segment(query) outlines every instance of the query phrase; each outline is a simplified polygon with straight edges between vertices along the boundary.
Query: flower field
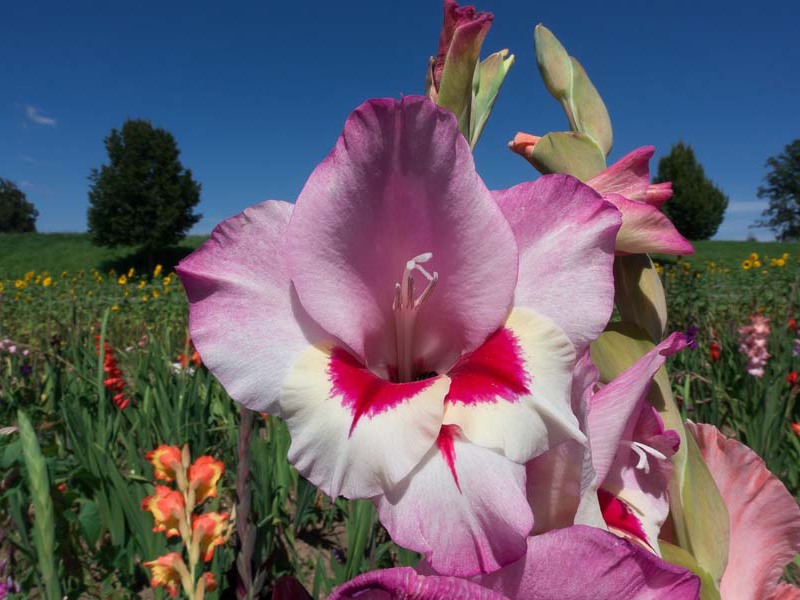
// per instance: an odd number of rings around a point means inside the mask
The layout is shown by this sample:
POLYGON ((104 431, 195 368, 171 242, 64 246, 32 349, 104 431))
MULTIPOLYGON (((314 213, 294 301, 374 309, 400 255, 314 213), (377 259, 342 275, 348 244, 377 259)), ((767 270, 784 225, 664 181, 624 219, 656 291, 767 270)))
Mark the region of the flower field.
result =
MULTIPOLYGON (((41 584, 39 560, 59 569, 60 592, 71 597, 122 598, 149 588, 148 574, 141 564, 181 545, 153 531, 153 517, 141 507, 156 485, 153 467, 144 454, 162 444, 189 445, 192 456, 209 455, 225 464, 216 496, 205 501, 208 510, 228 515, 237 505, 237 484, 251 491, 250 524, 240 534, 251 542, 243 549, 234 536, 221 541, 206 569, 227 591, 243 581, 276 582, 283 575, 295 575, 316 598, 361 572, 391 565, 414 564, 418 556, 392 545, 368 501, 330 500, 299 476, 286 460, 289 436, 280 420, 245 411, 244 416, 198 359, 187 336, 187 302, 176 274, 157 266, 153 272, 122 271, 26 272, 3 280, 0 310, 0 466, 1 560, 18 589, 29 591, 41 584), (26 438, 15 432, 20 410, 31 420, 36 436, 26 438), (50 518, 41 534, 34 526, 32 511, 41 504, 50 518), (47 469, 47 487, 35 485, 33 469, 47 469), (42 453, 33 461, 28 448, 37 443, 42 453), (249 460, 249 476, 241 472, 249 460), (236 562, 250 552, 249 561, 236 562)), ((672 330, 689 331, 695 342, 669 361, 673 390, 686 418, 711 423, 753 447, 796 496, 800 490, 800 424, 800 410, 795 401, 800 388, 796 312, 800 254, 771 256, 762 255, 700 262, 693 257, 657 265, 667 292, 672 330), (768 355, 762 377, 749 374, 740 331, 755 313, 769 318, 768 355), (745 268, 757 259, 761 266, 745 268)))

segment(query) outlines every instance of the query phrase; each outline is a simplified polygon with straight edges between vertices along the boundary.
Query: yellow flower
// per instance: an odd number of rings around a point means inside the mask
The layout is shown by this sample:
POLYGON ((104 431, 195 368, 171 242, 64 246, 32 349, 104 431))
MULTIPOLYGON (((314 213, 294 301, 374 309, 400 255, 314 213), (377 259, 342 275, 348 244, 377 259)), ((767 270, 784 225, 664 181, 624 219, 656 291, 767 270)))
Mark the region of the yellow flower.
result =
POLYGON ((3 283, 4 282, 0 281, 0 294, 2 294, 4 288, 3 283))
POLYGON ((119 285, 126 285, 127 281, 127 279, 126 275, 122 274, 117 280, 119 285))
POLYGON ((788 252, 784 252, 781 257, 784 261, 788 261, 790 257, 790 255, 788 252))
POLYGON ((762 263, 758 260, 754 260, 753 265, 754 268, 760 268, 762 265, 762 263))
POLYGON ((758 253, 752 252, 749 257, 749 259, 753 262, 757 261, 759 258, 759 257, 758 253))
POLYGON ((43 279, 42 284, 45 287, 49 287, 53 282, 52 278, 49 276, 48 276, 43 279))
POLYGON ((26 283, 27 283, 34 277, 35 273, 34 271, 30 271, 26 273, 24 277, 26 283))
POLYGON ((662 275, 664 271, 664 270, 663 266, 659 263, 655 262, 654 265, 656 272, 660 275, 662 275))
POLYGON ((15 288, 18 289, 24 289, 26 286, 26 282, 22 280, 18 279, 15 282, 15 288))
POLYGON ((153 272, 153 277, 159 277, 161 273, 163 268, 161 264, 157 264, 153 272))
POLYGON ((138 287, 139 289, 143 289, 145 286, 146 285, 144 281, 143 280, 139 282, 138 287))
MULTIPOLYGON (((160 294, 158 290, 154 289, 152 291, 152 295, 154 299, 155 299, 159 298, 160 294)), ((1 289, 0 291, 2 291, 1 289)))
POLYGON ((748 270, 752 268, 752 262, 750 259, 746 259, 742 261, 742 267, 744 270, 748 270))
POLYGON ((169 286, 171 282, 171 276, 168 276, 163 279, 163 285, 165 286, 169 286))
POLYGON ((781 258, 780 258, 775 261, 775 266, 782 268, 784 267, 786 263, 785 259, 781 258))
POLYGON ((134 276, 135 270, 132 266, 128 271, 127 276, 128 278, 132 278, 134 276))
POLYGON ((148 302, 149 298, 147 295, 142 295, 141 297, 141 301, 144 302, 148 302))
POLYGON ((119 306, 115 304, 115 305, 112 306, 110 310, 113 311, 117 311, 119 310, 119 306))

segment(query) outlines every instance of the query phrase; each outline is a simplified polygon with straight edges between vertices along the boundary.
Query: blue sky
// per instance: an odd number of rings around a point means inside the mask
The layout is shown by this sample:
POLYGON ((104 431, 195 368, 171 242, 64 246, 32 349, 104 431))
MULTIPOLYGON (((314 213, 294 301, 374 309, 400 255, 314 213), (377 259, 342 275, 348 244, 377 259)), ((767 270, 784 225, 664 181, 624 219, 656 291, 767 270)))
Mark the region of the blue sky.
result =
MULTIPOLYGON (((29 0, 3 6, 4 31, 0 41, 0 175, 20 183, 40 211, 40 231, 80 231, 85 229, 89 171, 106 160, 102 139, 128 117, 147 118, 176 135, 184 162, 203 185, 199 232, 209 232, 218 221, 266 198, 294 199, 310 172, 332 147, 348 112, 367 98, 422 93, 427 58, 436 51, 442 8, 437 0, 318 2, 70 2, 29 0)), ((707 173, 731 199, 718 239, 743 239, 764 205, 754 194, 765 172, 764 161, 800 135, 800 5, 792 0, 752 2, 683 1, 661 2, 538 2, 514 0, 483 0, 477 7, 494 12, 496 19, 484 46, 484 55, 507 46, 517 57, 475 155, 479 171, 491 188, 506 187, 536 176, 531 167, 504 147, 518 129, 537 134, 567 128, 561 111, 542 86, 533 57, 532 30, 537 22, 547 24, 584 65, 609 107, 616 135, 612 161, 639 145, 652 144, 658 148, 656 159, 680 139, 692 144, 707 173)), ((770 239, 770 232, 761 230, 757 237, 770 239)))

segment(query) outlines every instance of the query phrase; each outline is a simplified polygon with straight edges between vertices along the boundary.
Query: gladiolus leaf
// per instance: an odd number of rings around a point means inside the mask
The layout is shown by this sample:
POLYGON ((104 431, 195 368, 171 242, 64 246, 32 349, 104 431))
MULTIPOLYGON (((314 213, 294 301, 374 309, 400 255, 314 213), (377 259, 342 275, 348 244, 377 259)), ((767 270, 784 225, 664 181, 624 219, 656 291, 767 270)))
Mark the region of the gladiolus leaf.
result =
MULTIPOLYGON (((675 430, 680 436, 680 447, 673 457, 675 470, 669 486, 670 509, 679 546, 690 553, 701 567, 719 584, 727 562, 729 534, 729 522, 727 510, 716 485, 693 438, 687 434, 678 408, 672 396, 666 370, 662 368, 656 375, 647 398, 660 414, 667 428, 675 430)), ((601 380, 607 383, 654 347, 645 332, 631 322, 613 323, 591 346, 591 357, 600 372, 601 380)))
POLYGON ((568 99, 572 88, 572 66, 569 55, 564 47, 548 28, 539 23, 534 30, 535 53, 538 67, 544 83, 551 95, 559 101, 568 99))
POLYGON ((578 130, 590 136, 607 156, 613 144, 613 135, 611 121, 605 104, 583 68, 575 58, 571 58, 572 64, 572 92, 570 100, 572 104, 574 116, 578 130))
POLYGON ((473 93, 472 108, 470 118, 470 134, 469 139, 470 147, 474 148, 491 113, 498 94, 506 76, 514 61, 514 56, 508 54, 508 50, 501 50, 491 55, 481 62, 477 69, 473 83, 473 93))
POLYGON ((721 598, 718 588, 713 579, 697 562, 692 555, 685 550, 679 547, 659 539, 659 546, 663 559, 672 564, 686 568, 699 577, 701 581, 700 600, 720 600, 721 598))
POLYGON ((602 152, 595 142, 587 135, 579 132, 551 132, 540 139, 534 146, 529 159, 542 174, 563 173, 575 176, 582 181, 586 181, 601 171, 606 167, 605 158, 602 152))
POLYGON ((663 338, 666 330, 667 308, 662 283, 648 255, 644 254, 617 256, 614 263, 615 303, 623 320, 634 323, 646 331, 653 342, 657 343, 663 338))

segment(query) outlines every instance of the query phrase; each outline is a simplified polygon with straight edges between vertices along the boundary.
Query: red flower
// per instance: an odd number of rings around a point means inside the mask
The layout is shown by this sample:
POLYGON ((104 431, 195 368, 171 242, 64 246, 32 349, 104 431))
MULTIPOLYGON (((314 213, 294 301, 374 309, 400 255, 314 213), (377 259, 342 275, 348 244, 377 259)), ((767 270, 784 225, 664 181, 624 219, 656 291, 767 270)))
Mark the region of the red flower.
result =
POLYGON ((799 373, 795 371, 791 371, 786 377, 786 382, 791 385, 793 385, 797 384, 800 379, 800 375, 799 373))
MULTIPOLYGON (((113 393, 112 400, 115 405, 121 410, 126 408, 130 401, 124 391, 125 385, 122 372, 118 367, 113 349, 107 341, 104 345, 104 361, 103 368, 106 378, 103 383, 106 389, 113 393)), ((96 336, 96 348, 99 356, 100 353, 99 337, 96 336)))
POLYGON ((721 354, 721 349, 720 345, 716 342, 711 342, 709 348, 709 353, 710 359, 714 362, 718 362, 720 358, 721 354))
POLYGON ((800 437, 800 422, 796 422, 798 423, 793 423, 791 424, 791 428, 794 432, 796 434, 800 437))
POLYGON ((794 318, 790 318, 788 321, 787 326, 789 330, 793 332, 797 330, 797 322, 794 318))

